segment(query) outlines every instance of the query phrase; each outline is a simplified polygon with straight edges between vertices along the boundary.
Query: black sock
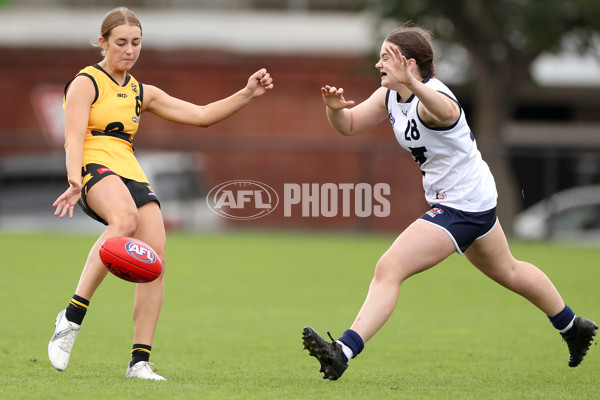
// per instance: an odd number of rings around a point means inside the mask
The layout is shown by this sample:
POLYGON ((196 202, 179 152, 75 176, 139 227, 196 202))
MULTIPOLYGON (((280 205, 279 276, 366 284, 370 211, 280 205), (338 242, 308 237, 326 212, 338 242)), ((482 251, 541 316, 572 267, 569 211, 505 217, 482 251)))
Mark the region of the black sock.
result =
POLYGON ((87 311, 89 305, 89 301, 75 294, 66 309, 66 313, 65 315, 68 321, 81 325, 87 311))
POLYGON ((134 344, 132 348, 132 358, 131 365, 133 365, 140 361, 149 361, 151 351, 152 347, 148 345, 140 344, 134 344))

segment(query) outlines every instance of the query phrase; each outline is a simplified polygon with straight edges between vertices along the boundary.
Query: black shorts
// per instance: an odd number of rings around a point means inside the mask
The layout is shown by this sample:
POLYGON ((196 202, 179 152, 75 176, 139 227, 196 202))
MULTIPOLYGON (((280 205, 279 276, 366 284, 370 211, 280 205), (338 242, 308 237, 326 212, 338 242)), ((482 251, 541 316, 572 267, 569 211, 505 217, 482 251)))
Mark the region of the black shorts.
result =
MULTIPOLYGON (((79 205, 86 214, 92 218, 108 226, 108 224, 105 220, 88 207, 87 202, 87 193, 91 187, 105 177, 111 175, 120 176, 113 171, 103 165, 91 163, 86 165, 82 169, 83 185, 81 194, 81 198, 78 202, 79 205)), ((121 177, 121 179, 128 189, 135 203, 138 208, 154 200, 160 207, 160 202, 148 183, 135 181, 121 177)))
POLYGON ((474 241, 486 235, 493 229, 496 224, 497 220, 496 208, 482 212, 465 212, 446 206, 434 204, 431 209, 422 215, 420 219, 433 224, 444 230, 450 237, 454 243, 458 253, 463 254, 474 241))

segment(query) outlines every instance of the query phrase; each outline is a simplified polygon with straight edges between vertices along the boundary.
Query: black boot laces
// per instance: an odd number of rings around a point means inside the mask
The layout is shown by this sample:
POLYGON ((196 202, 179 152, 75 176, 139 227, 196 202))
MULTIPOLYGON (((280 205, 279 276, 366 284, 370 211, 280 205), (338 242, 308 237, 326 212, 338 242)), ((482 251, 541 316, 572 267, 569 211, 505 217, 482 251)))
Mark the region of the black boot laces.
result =
POLYGON ((333 345, 334 343, 335 345, 336 341, 332 336, 328 330, 327 333, 332 342, 333 345))

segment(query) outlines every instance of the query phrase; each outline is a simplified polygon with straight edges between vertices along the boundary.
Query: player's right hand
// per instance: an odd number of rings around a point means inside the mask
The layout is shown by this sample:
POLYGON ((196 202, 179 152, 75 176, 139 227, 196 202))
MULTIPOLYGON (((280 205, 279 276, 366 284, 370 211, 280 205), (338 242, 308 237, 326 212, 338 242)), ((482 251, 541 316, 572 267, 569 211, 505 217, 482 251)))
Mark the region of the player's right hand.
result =
POLYGON ((356 102, 351 100, 349 101, 345 100, 343 93, 344 91, 342 87, 338 89, 329 85, 325 85, 325 86, 321 88, 324 103, 328 107, 335 110, 339 110, 353 106, 356 102))
POLYGON ((70 218, 73 218, 74 207, 77 203, 81 196, 82 185, 80 181, 69 178, 70 187, 60 196, 55 201, 52 206, 56 208, 54 215, 63 218, 68 211, 70 218))

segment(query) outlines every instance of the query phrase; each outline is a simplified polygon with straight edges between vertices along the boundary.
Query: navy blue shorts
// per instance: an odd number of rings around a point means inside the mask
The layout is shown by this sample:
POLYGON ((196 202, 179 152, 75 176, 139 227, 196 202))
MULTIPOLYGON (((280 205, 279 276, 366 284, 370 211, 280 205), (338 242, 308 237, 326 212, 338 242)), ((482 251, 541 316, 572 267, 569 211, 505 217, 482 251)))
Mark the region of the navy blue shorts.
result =
POLYGON ((482 212, 465 212, 446 206, 434 204, 431 209, 422 215, 420 219, 433 224, 443 229, 452 239, 459 254, 463 254, 474 241, 488 234, 496 224, 497 220, 496 208, 482 212))

